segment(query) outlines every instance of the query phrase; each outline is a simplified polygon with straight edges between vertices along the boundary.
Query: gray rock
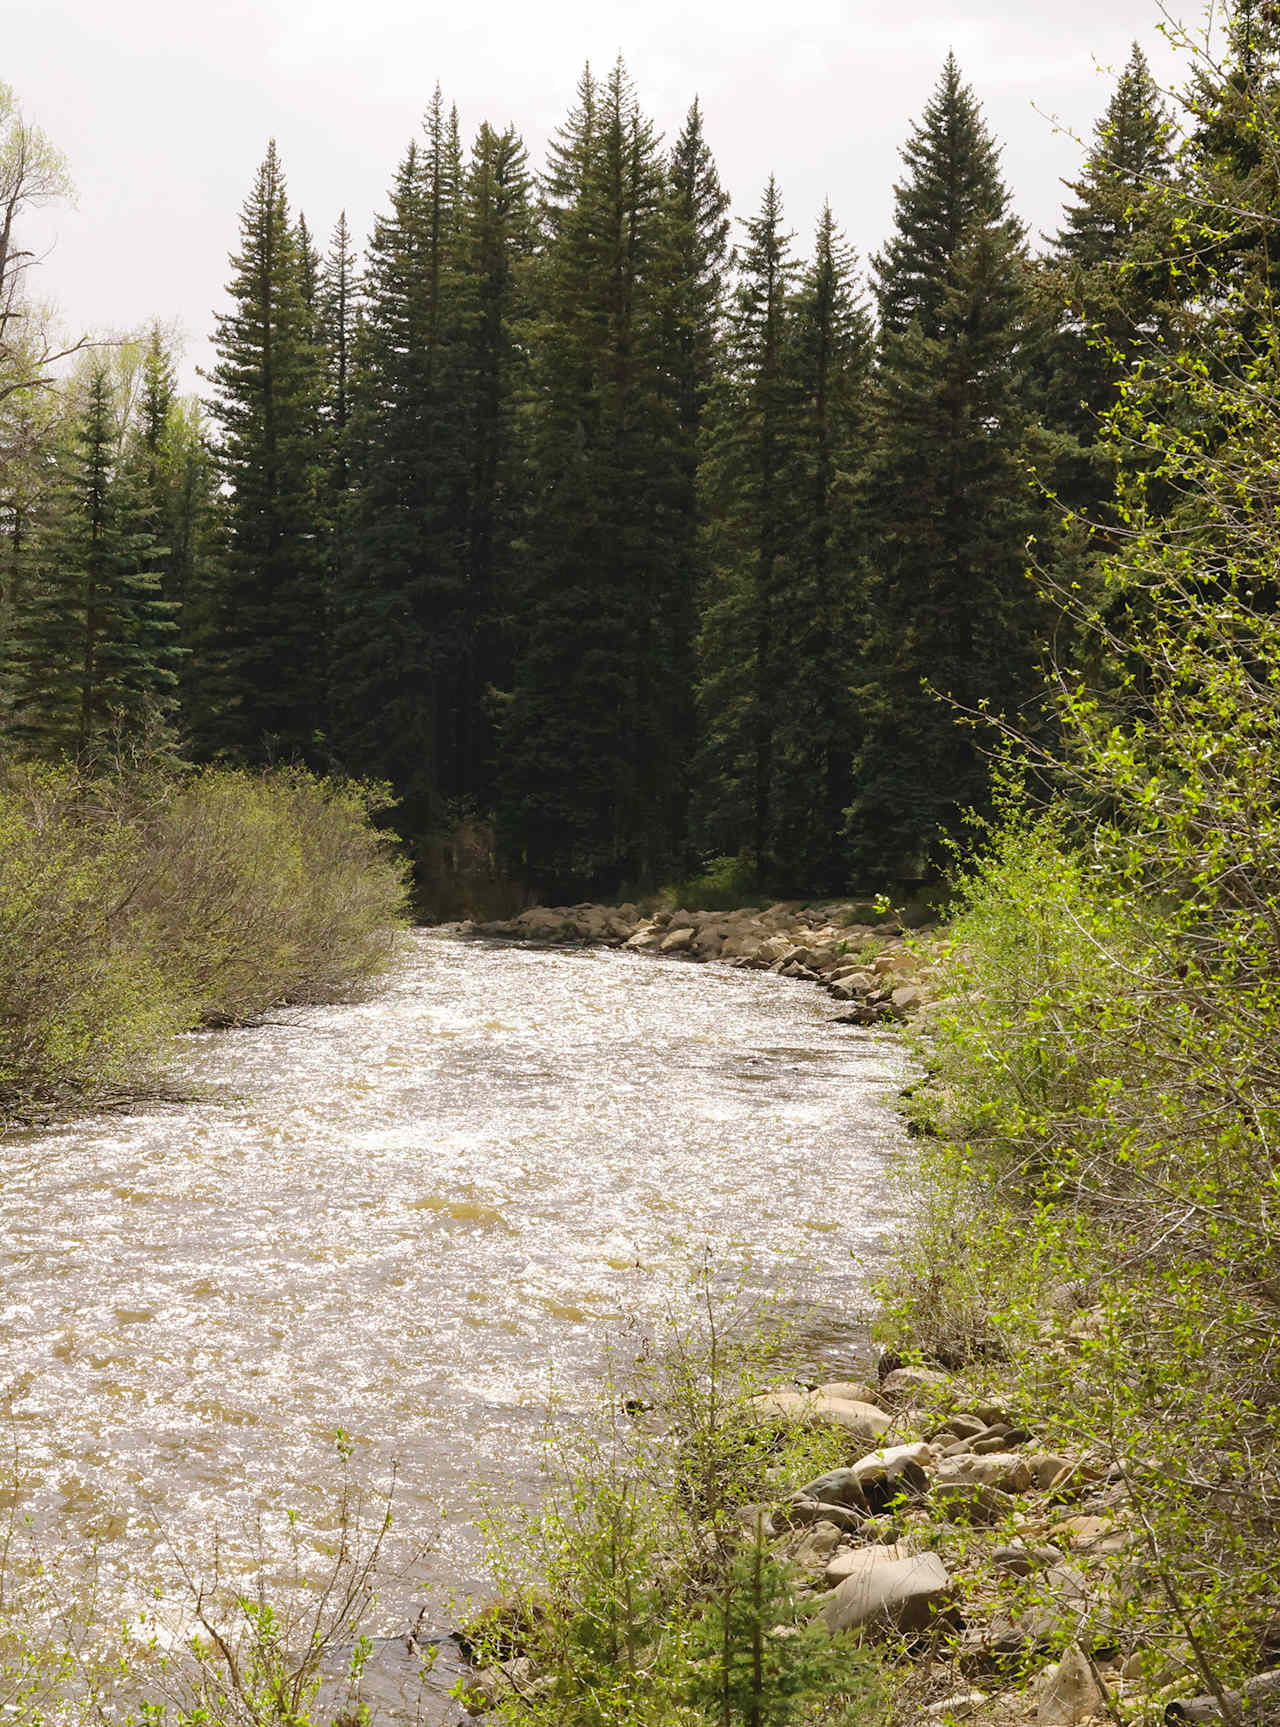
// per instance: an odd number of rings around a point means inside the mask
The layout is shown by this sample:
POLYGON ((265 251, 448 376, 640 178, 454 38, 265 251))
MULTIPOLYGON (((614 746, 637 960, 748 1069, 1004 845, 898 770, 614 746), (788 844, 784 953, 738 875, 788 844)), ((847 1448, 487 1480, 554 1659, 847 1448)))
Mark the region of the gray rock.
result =
POLYGON ((926 1443, 917 1443, 887 1448, 872 1453, 856 1462, 851 1469, 871 1509, 876 1512, 884 1511, 904 1497, 919 1498, 927 1491, 929 1482, 927 1470, 934 1463, 934 1453, 926 1443))
POLYGON ((795 1563, 812 1569, 825 1568, 840 1544, 843 1531, 829 1520, 820 1520, 806 1530, 790 1554, 795 1563))
POLYGON ((692 925, 686 925, 673 930, 662 939, 659 950, 663 953, 689 952, 693 944, 696 932, 692 925))
POLYGON ((825 1396, 821 1392, 782 1390, 753 1397, 747 1401, 746 1408, 763 1421, 792 1422, 833 1427, 863 1441, 873 1443, 892 1427, 892 1417, 879 1408, 854 1400, 825 1396))
POLYGON ((941 1558, 936 1553, 909 1554, 900 1546, 888 1547, 871 1546, 850 1551, 847 1572, 836 1588, 821 1601, 820 1613, 831 1634, 862 1628, 911 1632, 923 1630, 950 1608, 955 1598, 955 1588, 941 1558))
POLYGON ((921 1394, 940 1392, 951 1386, 950 1376, 941 1371, 921 1366, 905 1366, 894 1369, 886 1375, 882 1382, 882 1391, 889 1395, 901 1397, 917 1397, 921 1394))
MULTIPOLYGON (((1271 1723, 1280 1718, 1280 1668, 1261 1673, 1247 1682, 1240 1691, 1225 1692, 1228 1703, 1249 1727, 1256 1723, 1271 1723)), ((1172 1701, 1165 1709, 1165 1722, 1216 1722, 1222 1718, 1217 1700, 1210 1696, 1172 1701)))
POLYGON ((979 1482, 936 1482, 930 1494, 930 1501, 951 1523, 985 1527, 993 1526, 1010 1517, 1016 1506, 1015 1498, 997 1488, 979 1482))
POLYGON ((1025 1493, 1033 1487, 1035 1478, 1027 1460, 1016 1453, 998 1452, 980 1455, 970 1452, 944 1457, 938 1464, 939 1481, 985 1485, 1007 1493, 1025 1493))
POLYGON ((951 1416, 929 1435, 930 1440, 940 1439, 944 1435, 951 1435, 958 1440, 966 1440, 975 1438, 987 1432, 988 1428, 987 1424, 974 1415, 962 1412, 951 1416))
POLYGON ((798 1494, 772 1511, 773 1527, 810 1527, 822 1522, 830 1523, 844 1533, 857 1533, 865 1520, 865 1514, 857 1508, 798 1494))
POLYGON ((1071 1645, 1058 1663, 1045 1677, 1035 1711, 1035 1719, 1046 1727, 1072 1727, 1105 1711, 1105 1698, 1088 1659, 1077 1645, 1071 1645))
POLYGON ((837 1504, 849 1506, 865 1510, 867 1503, 860 1477, 855 1468, 845 1468, 830 1472, 808 1483, 798 1490, 797 1496, 837 1504))
POLYGON ((1075 1460, 1057 1454, 1042 1452, 1029 1454, 1027 1460, 1032 1470, 1037 1489, 1047 1491, 1055 1486, 1064 1484, 1076 1468, 1075 1460))

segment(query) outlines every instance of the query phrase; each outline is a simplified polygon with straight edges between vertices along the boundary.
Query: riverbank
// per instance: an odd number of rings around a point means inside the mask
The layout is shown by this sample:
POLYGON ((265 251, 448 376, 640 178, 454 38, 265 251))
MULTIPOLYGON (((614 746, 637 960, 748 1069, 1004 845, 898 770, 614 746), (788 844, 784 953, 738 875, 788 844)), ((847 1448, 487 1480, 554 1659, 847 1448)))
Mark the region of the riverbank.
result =
POLYGON ((701 962, 720 961, 737 969, 763 971, 820 986, 846 1009, 839 1023, 869 1025, 906 1021, 936 999, 939 967, 946 955, 932 926, 923 925, 908 933, 897 918, 881 916, 863 901, 783 901, 764 908, 746 907, 728 911, 679 909, 645 913, 634 904, 533 907, 508 920, 438 926, 462 938, 599 945, 701 962))
POLYGON ((0 768, 0 1131, 70 1111, 138 1102, 165 1093, 177 1037, 192 1028, 244 1025, 277 1008, 356 999, 389 964, 407 913, 406 871, 391 842, 372 823, 378 800, 368 787, 324 780, 300 770, 185 772, 150 770, 92 776, 69 764, 9 763, 0 768))
MULTIPOLYGON (((1173 1614, 1164 1639, 1137 1633, 1133 1611, 1149 1542, 1123 1461, 1104 1446, 1066 1447, 1043 1416, 1029 1429, 998 1375, 955 1376, 937 1369, 905 1365, 871 1379, 759 1392, 720 1412, 718 1432, 677 1435, 679 1445, 717 1446, 721 1466, 742 1471, 744 1450, 770 1459, 771 1492, 764 1503, 676 1503, 683 1541, 668 1522, 642 1555, 611 1553, 610 1564, 638 1572, 613 1600, 597 1593, 595 1611, 616 1617, 611 1660, 580 1634, 599 1529, 587 1519, 576 1523, 577 1551, 542 1592, 517 1592, 473 1626, 466 1646, 479 1666, 458 1689, 469 1715, 540 1724, 614 1720, 584 1703, 583 1689, 615 1693, 624 1674, 654 1704, 651 1669, 665 1637, 678 1643, 659 1691, 713 1703, 717 1684, 687 1656, 719 1657, 723 1718, 734 1722, 985 1723, 989 1727, 1077 1727, 1086 1722, 1266 1720, 1280 1699, 1280 1671, 1262 1672, 1237 1690, 1217 1684, 1215 1662, 1190 1644, 1173 1614), (822 1458, 830 1465, 805 1479, 801 1464, 822 1458), (693 1589, 692 1625, 677 1629, 693 1589), (693 1554, 702 1580, 688 1575, 693 1554)), ((637 1721, 703 1720, 674 1712, 635 1715, 637 1721)))
MULTIPOLYGON (((1280 1720, 1280 1386, 1274 1360, 1276 1286, 1264 1273, 1274 1232, 1223 1210, 1227 1166, 1196 1170, 1192 1140, 1149 1160, 1171 1118, 1137 1052, 1204 1061, 1190 1026, 1143 1022, 1148 986, 1121 924, 1059 850, 1021 832, 974 877, 959 925, 916 941, 888 921, 859 923, 850 904, 642 918, 636 907, 558 907, 469 933, 528 941, 595 941, 806 978, 836 992, 852 976, 858 1024, 914 1018, 928 1075, 907 1106, 915 1139, 898 1175, 906 1219, 881 1297, 882 1376, 866 1383, 866 1362, 850 1362, 848 1379, 746 1397, 723 1422, 732 1452, 745 1423, 770 1430, 763 1493, 739 1495, 727 1519, 692 1530, 687 1502, 628 1588, 652 1607, 632 1623, 625 1603, 608 1608, 630 1627, 609 1663, 575 1645, 572 1626, 593 1610, 571 1560, 554 1573, 547 1597, 519 1600, 471 1704, 540 1727, 643 1722, 882 1723, 887 1727, 970 1720, 991 1727, 1280 1720), (628 1663, 671 1663, 646 1712, 586 1708, 582 1693, 622 1695, 628 1663), (1143 1097, 1154 1107, 1141 1122, 1144 1146, 1113 1129, 1143 1097)), ((676 1419, 677 1459, 689 1430, 676 1419)))

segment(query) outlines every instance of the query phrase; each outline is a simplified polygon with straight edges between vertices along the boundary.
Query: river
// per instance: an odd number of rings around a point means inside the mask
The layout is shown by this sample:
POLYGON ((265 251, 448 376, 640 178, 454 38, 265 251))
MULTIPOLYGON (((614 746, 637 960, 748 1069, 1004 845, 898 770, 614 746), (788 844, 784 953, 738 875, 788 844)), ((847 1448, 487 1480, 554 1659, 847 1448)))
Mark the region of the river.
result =
POLYGON ((42 1540, 64 1550, 93 1543, 103 1586, 128 1609, 171 1576, 175 1555, 198 1570, 218 1528, 228 1551, 289 1507, 323 1527, 339 1470, 335 1433, 349 1434, 353 1478, 376 1486, 396 1470, 396 1530, 431 1543, 381 1597, 386 1624, 406 1621, 416 1601, 484 1587, 483 1547, 470 1519, 479 1495, 535 1496, 549 1392, 567 1421, 595 1401, 610 1336, 622 1344, 697 1304, 696 1269, 706 1263, 719 1297, 781 1294, 803 1321, 814 1370, 851 1366, 858 1311, 892 1217, 884 1173, 900 1132, 890 1104, 906 1064, 894 1040, 832 1023, 832 1003, 809 986, 772 976, 612 951, 471 943, 420 929, 375 999, 185 1040, 179 1082, 187 1098, 19 1137, 4 1148, 0 1341, 18 1502, 42 1540))

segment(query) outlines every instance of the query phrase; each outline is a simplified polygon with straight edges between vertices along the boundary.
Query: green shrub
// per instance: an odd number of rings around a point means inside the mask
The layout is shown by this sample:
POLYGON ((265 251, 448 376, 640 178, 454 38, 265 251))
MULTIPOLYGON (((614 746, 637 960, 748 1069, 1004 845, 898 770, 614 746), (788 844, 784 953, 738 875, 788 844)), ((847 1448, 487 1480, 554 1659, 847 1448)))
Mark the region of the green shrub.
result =
POLYGON ((405 922, 407 899, 404 869, 394 856, 390 840, 371 825, 377 798, 361 785, 323 781, 298 769, 265 775, 213 770, 180 785, 147 813, 151 867, 138 909, 193 998, 198 1019, 209 1026, 249 1022, 280 1004, 303 1005, 350 999, 386 968, 394 950, 395 931, 405 922))
POLYGON ((389 962, 406 910, 405 872, 374 825, 375 793, 292 771, 260 776, 218 770, 183 780, 156 774, 92 781, 67 768, 16 764, 0 777, 0 1126, 61 1107, 120 1101, 158 1086, 173 1035, 198 1024, 225 1025, 250 1021, 276 1005, 342 1001, 360 994, 389 962))
POLYGON ((562 1433, 555 1434, 547 1468, 548 1494, 539 1514, 517 1525, 504 1515, 491 1525, 491 1565, 509 1606, 476 1626, 477 1654, 509 1668, 512 1655, 528 1656, 532 1671, 500 1703, 500 1719, 547 1727, 782 1727, 784 1723, 857 1721, 869 1727, 883 1716, 878 1668, 810 1625, 785 1564, 764 1545, 759 1517, 744 1511, 845 1460, 841 1439, 827 1431, 798 1428, 784 1436, 750 1416, 743 1399, 763 1387, 780 1340, 748 1317, 739 1325, 707 1301, 700 1327, 673 1324, 655 1346, 644 1349, 637 1369, 644 1419, 627 1417, 617 1386, 608 1388, 602 1424, 570 1446, 562 1433))
POLYGON ((698 871, 664 887, 658 897, 660 903, 673 909, 679 905, 700 910, 730 910, 763 904, 762 893, 753 862, 741 855, 712 858, 698 871))
POLYGON ((1266 970, 1240 966, 1268 887, 1254 870, 1255 902, 1207 910, 1176 890, 1178 866, 1171 821, 1160 822, 1161 876, 1139 826, 1094 828, 1088 850, 1070 842, 1071 818, 1014 812, 964 881, 952 934, 950 1000, 919 1049, 932 1072, 911 1107, 938 1136, 913 1146, 909 1177, 911 1216, 881 1320, 885 1335, 948 1359, 1006 1358, 998 1371, 1051 1449, 1106 1456, 1118 1474, 1133 1543, 1112 1617, 1121 1646, 1148 1652, 1153 1669, 1185 1657, 1186 1686, 1202 1691, 1256 1667, 1268 1622, 1280 1607, 1280 1377, 1273 1340, 1280 1285, 1274 1048, 1280 1031, 1266 970))
POLYGON ((52 1107, 72 1097, 87 1101, 104 1101, 154 1081, 170 1036, 191 1022, 186 1001, 172 987, 161 958, 149 943, 138 941, 134 910, 147 865, 139 832, 86 803, 83 787, 69 771, 35 767, 11 773, 0 785, 0 1126, 17 1115, 52 1107))

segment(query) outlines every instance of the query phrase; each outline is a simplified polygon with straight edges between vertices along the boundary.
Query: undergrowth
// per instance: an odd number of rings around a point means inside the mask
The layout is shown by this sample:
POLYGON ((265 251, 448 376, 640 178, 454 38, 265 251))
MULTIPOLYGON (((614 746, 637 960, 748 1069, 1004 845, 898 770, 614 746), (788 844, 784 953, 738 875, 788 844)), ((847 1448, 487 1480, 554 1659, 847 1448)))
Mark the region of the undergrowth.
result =
POLYGON ((490 1693, 498 1721, 548 1727, 797 1727, 869 1727, 888 1719, 885 1675, 873 1658, 814 1623, 812 1602, 797 1595, 794 1574, 765 1538, 764 1506, 803 1482, 846 1460, 847 1445, 831 1431, 797 1426, 781 1432, 753 1415, 747 1399, 766 1384, 778 1336, 716 1307, 706 1299, 700 1326, 671 1325, 628 1378, 627 1394, 611 1385, 599 1426, 573 1444, 558 1427, 549 1441, 546 1496, 538 1513, 519 1521, 499 1514, 489 1520, 490 1567, 502 1591, 501 1605, 475 1617, 469 1628, 476 1659, 500 1677, 490 1693))
POLYGON ((68 767, 10 765, 0 778, 0 1127, 50 1111, 129 1098, 158 1085, 174 1034, 196 1026, 245 1023, 277 1005, 343 1000, 361 992, 387 963, 406 907, 402 868, 370 820, 377 796, 361 786, 329 783, 295 770, 262 775, 216 770, 189 777, 84 778, 68 767))

